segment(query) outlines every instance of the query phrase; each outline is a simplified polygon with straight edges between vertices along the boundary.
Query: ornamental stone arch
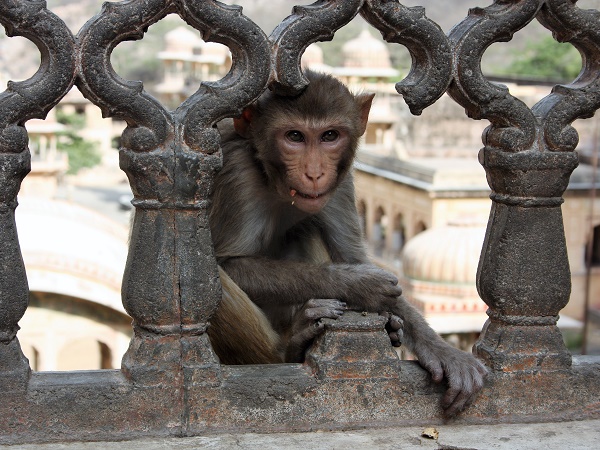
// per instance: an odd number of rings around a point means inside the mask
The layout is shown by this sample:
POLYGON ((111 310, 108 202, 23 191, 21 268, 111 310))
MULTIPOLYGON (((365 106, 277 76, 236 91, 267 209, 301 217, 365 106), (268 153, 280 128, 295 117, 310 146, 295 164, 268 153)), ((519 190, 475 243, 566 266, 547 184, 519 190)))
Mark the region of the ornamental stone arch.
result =
POLYGON ((9 35, 21 35, 38 45, 43 60, 37 73, 25 82, 11 83, 0 96, 0 387, 3 392, 0 443, 78 440, 92 441, 155 436, 189 436, 241 428, 254 431, 309 430, 440 422, 444 419, 439 404, 441 391, 415 362, 400 362, 390 348, 381 316, 349 312, 343 325, 328 324, 325 336, 308 354, 306 364, 241 367, 219 365, 205 332, 220 300, 221 290, 206 216, 215 173, 221 166, 219 136, 214 124, 223 118, 236 116, 267 88, 288 96, 298 93, 307 83, 300 69, 300 56, 310 43, 327 39, 359 13, 390 42, 406 45, 412 57, 411 71, 395 88, 416 116, 447 91, 472 119, 489 120, 479 157, 492 191, 492 208, 477 275, 478 293, 489 307, 487 321, 473 350, 491 371, 482 395, 461 415, 461 423, 576 419, 597 417, 600 391, 600 360, 572 358, 556 325, 559 311, 568 303, 571 285, 561 209, 562 197, 577 162, 577 133, 570 123, 593 115, 600 104, 600 12, 578 8, 574 0, 496 0, 490 6, 471 8, 447 36, 419 7, 409 8, 394 0, 326 0, 298 7, 268 36, 237 7, 210 0, 129 0, 109 3, 75 35, 41 0, 5 0, 0 3, 0 20, 9 35), (130 179, 136 211, 122 289, 123 306, 133 320, 134 335, 119 370, 33 374, 17 339, 20 321, 28 307, 29 288, 14 216, 20 184, 31 168, 26 121, 44 117, 74 85, 106 115, 120 117, 128 123, 121 140, 120 165, 130 179), (232 53, 232 69, 218 82, 204 83, 175 110, 167 110, 137 82, 118 77, 110 65, 110 54, 121 41, 143 38, 144 30, 169 14, 177 14, 209 40, 227 45, 232 53), (561 42, 568 42, 582 53, 583 69, 574 82, 558 86, 531 109, 502 86, 489 81, 481 71, 481 59, 488 46, 505 40, 536 19, 561 42))

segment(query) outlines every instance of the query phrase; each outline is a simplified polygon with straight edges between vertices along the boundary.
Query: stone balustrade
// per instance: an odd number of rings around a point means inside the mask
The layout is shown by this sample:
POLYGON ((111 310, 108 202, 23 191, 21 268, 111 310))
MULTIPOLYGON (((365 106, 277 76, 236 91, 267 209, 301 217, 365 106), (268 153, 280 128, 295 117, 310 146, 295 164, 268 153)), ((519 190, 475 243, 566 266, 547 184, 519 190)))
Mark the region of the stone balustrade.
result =
POLYGON ((600 12, 580 9, 573 0, 497 0, 489 7, 475 8, 447 36, 419 7, 409 8, 394 0, 325 0, 297 8, 268 36, 236 7, 209 0, 131 0, 105 4, 100 14, 90 19, 76 36, 41 0, 3 0, 0 4, 0 20, 10 36, 24 36, 40 48, 42 62, 36 74, 26 81, 11 84, 0 96, 0 420, 0 443, 122 439, 152 436, 189 436, 228 430, 263 431, 334 429, 440 422, 444 420, 439 402, 444 386, 432 384, 428 374, 413 361, 398 361, 388 344, 379 316, 348 313, 343 322, 332 324, 310 352, 305 364, 236 367, 219 365, 204 331, 222 295, 206 216, 214 177, 221 164, 218 133, 212 126, 222 118, 236 116, 268 87, 282 94, 295 94, 307 84, 299 68, 301 55, 310 43, 329 39, 358 13, 388 41, 408 47, 414 61, 409 75, 395 87, 416 115, 447 91, 472 119, 489 119, 480 155, 492 192, 493 204, 478 273, 478 291, 489 307, 489 319, 474 350, 491 371, 478 400, 454 420, 460 423, 580 419, 598 416, 600 400, 600 359, 571 357, 555 324, 560 310, 569 300, 570 278, 560 205, 572 170, 577 166, 577 132, 570 126, 575 119, 591 117, 600 104, 600 12), (134 192, 136 212, 122 292, 124 306, 133 319, 134 336, 120 370, 32 373, 18 343, 18 322, 27 310, 28 288, 14 217, 20 183, 31 167, 25 121, 44 117, 74 85, 107 116, 126 120, 119 160, 134 192), (110 53, 122 41, 143 38, 143 31, 169 14, 177 14, 211 41, 228 45, 234 58, 231 70, 221 81, 205 83, 174 111, 167 110, 138 83, 119 78, 111 68, 110 53), (561 42, 569 42, 582 53, 583 70, 571 84, 559 86, 531 109, 503 87, 487 81, 480 68, 482 55, 491 44, 505 40, 537 19, 561 42))

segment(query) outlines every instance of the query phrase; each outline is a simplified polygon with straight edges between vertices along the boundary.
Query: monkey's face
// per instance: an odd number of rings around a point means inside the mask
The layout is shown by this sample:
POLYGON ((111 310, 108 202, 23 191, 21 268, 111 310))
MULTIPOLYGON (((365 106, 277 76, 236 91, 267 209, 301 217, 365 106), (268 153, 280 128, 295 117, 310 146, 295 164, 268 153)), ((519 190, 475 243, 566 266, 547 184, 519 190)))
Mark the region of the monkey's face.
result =
POLYGON ((304 121, 297 121, 293 123, 287 123, 285 127, 277 128, 273 137, 273 143, 277 150, 279 162, 282 169, 277 185, 277 191, 282 198, 291 202, 298 209, 309 214, 316 214, 323 208, 333 193, 339 182, 340 174, 353 156, 350 133, 344 125, 326 122, 304 121))

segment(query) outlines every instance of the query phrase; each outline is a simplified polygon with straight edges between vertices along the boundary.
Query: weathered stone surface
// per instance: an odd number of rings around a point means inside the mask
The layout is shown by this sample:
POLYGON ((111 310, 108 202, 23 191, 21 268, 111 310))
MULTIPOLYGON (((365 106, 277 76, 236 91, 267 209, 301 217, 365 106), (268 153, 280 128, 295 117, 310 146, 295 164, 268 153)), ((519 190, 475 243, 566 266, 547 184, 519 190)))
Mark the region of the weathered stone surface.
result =
POLYGON ((453 421, 464 424, 593 418, 600 416, 600 359, 571 359, 555 326, 557 314, 569 299, 569 273, 560 208, 561 197, 578 158, 573 152, 577 139, 571 121, 591 116, 600 104, 598 80, 598 11, 581 11, 571 0, 498 0, 486 8, 476 8, 446 36, 417 8, 406 8, 395 1, 358 1, 330 0, 298 8, 268 37, 237 8, 211 1, 179 0, 135 0, 105 4, 101 14, 89 20, 75 39, 62 21, 47 10, 42 0, 5 0, 0 3, 0 21, 10 33, 26 36, 42 49, 42 66, 32 79, 11 85, 0 97, 0 409, 0 443, 130 439, 153 436, 187 436, 243 429, 247 431, 305 431, 443 423, 440 399, 446 385, 435 385, 417 362, 397 361, 378 316, 352 313, 328 325, 303 364, 237 367, 219 365, 204 331, 221 298, 207 217, 213 178, 220 166, 219 136, 213 126, 220 118, 235 116, 269 86, 283 93, 296 93, 305 83, 298 66, 302 51, 311 42, 328 38, 359 12, 391 42, 406 44, 414 58, 411 73, 397 86, 416 114, 447 90, 472 118, 490 120, 480 159, 487 172, 494 202, 478 274, 479 293, 490 307, 490 318, 475 349, 492 371, 479 398, 453 421), (27 304, 27 286, 14 221, 17 191, 30 166, 24 121, 44 116, 74 84, 106 114, 127 120, 120 160, 134 190, 136 213, 123 289, 123 303, 134 320, 135 334, 120 371, 31 373, 15 336, 27 304), (110 68, 110 51, 123 40, 143 38, 143 29, 175 12, 209 39, 229 45, 235 61, 231 72, 220 82, 204 84, 175 111, 168 111, 143 90, 141 83, 120 80, 110 68), (536 17, 561 40, 573 43, 585 56, 586 65, 575 83, 557 88, 531 110, 502 87, 488 82, 479 69, 483 53, 492 43, 506 40, 536 17))

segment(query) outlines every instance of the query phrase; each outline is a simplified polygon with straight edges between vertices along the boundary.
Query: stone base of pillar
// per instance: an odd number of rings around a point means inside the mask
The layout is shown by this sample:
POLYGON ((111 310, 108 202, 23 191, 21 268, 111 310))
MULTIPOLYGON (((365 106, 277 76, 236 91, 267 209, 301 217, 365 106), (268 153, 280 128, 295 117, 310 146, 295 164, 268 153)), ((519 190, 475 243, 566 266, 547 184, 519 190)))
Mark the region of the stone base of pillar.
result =
POLYGON ((22 352, 18 339, 15 337, 8 344, 0 343, 0 392, 17 391, 26 390, 28 385, 31 374, 31 369, 28 360, 22 352))
POLYGON ((398 378, 399 364, 399 359, 392 347, 388 336, 384 329, 386 319, 376 314, 368 313, 347 312, 337 320, 329 319, 324 319, 326 332, 316 340, 312 347, 307 353, 306 363, 316 371, 318 377, 334 379, 339 378, 398 378))
POLYGON ((571 355, 564 345, 561 333, 556 325, 512 325, 492 319, 488 319, 484 327, 480 338, 474 346, 474 353, 485 362, 487 366, 493 370, 505 372, 565 370, 571 368, 571 355))

